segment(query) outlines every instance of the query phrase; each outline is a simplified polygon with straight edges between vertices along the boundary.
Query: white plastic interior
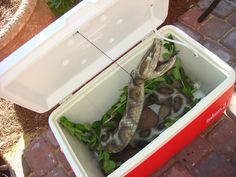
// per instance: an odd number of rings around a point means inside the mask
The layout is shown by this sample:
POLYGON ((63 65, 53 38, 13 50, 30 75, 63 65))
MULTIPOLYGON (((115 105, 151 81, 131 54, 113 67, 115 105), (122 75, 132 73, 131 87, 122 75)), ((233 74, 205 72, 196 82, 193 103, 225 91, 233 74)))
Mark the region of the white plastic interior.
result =
POLYGON ((37 112, 45 112, 56 105, 68 95, 84 84, 125 52, 139 41, 153 29, 150 20, 150 6, 152 5, 154 9, 154 25, 157 27, 162 24, 167 15, 169 0, 128 0, 84 0, 75 7, 44 30, 2 62, 0 64, 0 96, 37 112), (88 41, 93 43, 110 57, 109 59, 88 41))
MULTIPOLYGON (((95 176, 97 177, 104 176, 99 167, 97 160, 86 146, 85 144, 81 143, 75 138, 70 135, 66 130, 59 125, 59 120, 61 116, 65 116, 75 123, 80 122, 91 122, 100 119, 105 112, 117 101, 120 93, 119 89, 123 88, 123 86, 127 84, 130 78, 122 69, 113 64, 79 91, 67 102, 54 111, 49 120, 50 126, 73 169, 77 176, 95 176)), ((234 72, 229 66, 205 48, 178 29, 172 26, 165 26, 158 31, 164 35, 171 34, 178 40, 191 45, 198 55, 196 58, 191 51, 180 46, 176 46, 180 51, 181 62, 188 76, 201 85, 201 90, 207 95, 193 109, 186 114, 172 126, 165 131, 137 154, 124 163, 110 175, 115 177, 124 175, 134 168, 158 149, 192 121, 213 102, 222 95, 222 93, 230 87, 234 82, 234 72)), ((154 35, 152 35, 141 43, 120 59, 118 60, 119 64, 129 71, 130 71, 136 67, 142 57, 153 41, 154 35)))

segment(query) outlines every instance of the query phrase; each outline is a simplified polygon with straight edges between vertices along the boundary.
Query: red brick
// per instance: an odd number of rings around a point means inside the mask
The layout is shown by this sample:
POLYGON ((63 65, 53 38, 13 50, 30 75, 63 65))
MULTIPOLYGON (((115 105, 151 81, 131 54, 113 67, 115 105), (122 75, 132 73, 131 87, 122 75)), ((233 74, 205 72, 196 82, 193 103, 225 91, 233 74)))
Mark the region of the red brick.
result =
POLYGON ((235 177, 236 175, 236 169, 229 164, 231 163, 227 163, 227 161, 218 154, 214 152, 212 153, 211 153, 203 159, 191 170, 194 177, 235 177))
POLYGON ((205 155, 209 153, 212 149, 211 145, 204 139, 202 137, 198 137, 198 138, 184 149, 178 154, 177 153, 177 158, 186 168, 190 169, 196 165, 205 155))
POLYGON ((232 4, 232 5, 236 5, 236 0, 224 0, 226 1, 232 4))
POLYGON ((200 0, 198 3, 199 7, 204 9, 208 8, 213 1, 214 0, 200 0))
POLYGON ((180 21, 181 22, 196 29, 198 29, 201 25, 197 20, 200 15, 203 14, 201 13, 204 11, 199 8, 197 7, 195 7, 191 9, 181 16, 180 17, 179 19, 180 21))
POLYGON ((236 168, 236 154, 230 159, 229 163, 230 162, 232 166, 236 168))
POLYGON ((41 176, 46 174, 50 171, 55 167, 56 167, 58 163, 56 158, 54 154, 51 151, 50 147, 42 137, 39 139, 37 139, 32 142, 24 152, 24 154, 23 155, 26 161, 31 168, 36 174, 37 176, 41 176))
POLYGON ((220 18, 212 17, 214 18, 209 19, 209 21, 207 21, 200 29, 203 34, 215 40, 217 40, 221 38, 225 33, 231 29, 231 25, 230 25, 222 20, 218 19, 220 18))
POLYGON ((221 42, 224 46, 228 48, 236 54, 236 46, 235 48, 236 40, 236 29, 233 30, 226 35, 221 41, 221 42))
POLYGON ((46 177, 68 177, 68 176, 65 172, 61 167, 56 167, 58 168, 53 169, 50 173, 45 176, 46 177))
POLYGON ((226 62, 228 62, 233 61, 235 57, 232 53, 232 52, 225 48, 219 44, 211 40, 205 40, 205 43, 204 41, 203 45, 215 54, 220 58, 226 62))
POLYGON ((161 175, 171 167, 176 161, 176 160, 177 159, 173 158, 167 162, 162 168, 153 173, 150 177, 159 177, 161 175))
POLYGON ((62 164, 65 169, 69 171, 71 168, 71 167, 67 160, 65 156, 62 152, 59 151, 57 154, 58 159, 62 164))
POLYGON ((230 15, 228 19, 228 22, 231 23, 235 28, 236 26, 236 11, 230 15))
POLYGON ((179 28, 185 32, 190 36, 196 40, 197 41, 201 42, 203 40, 203 36, 198 32, 190 28, 179 22, 175 23, 174 25, 179 28))
POLYGON ((228 117, 224 114, 214 123, 212 124, 214 125, 212 125, 203 131, 200 136, 201 136, 207 140, 206 138, 211 131, 225 118, 226 118, 228 117))
POLYGON ((227 157, 231 156, 232 154, 236 152, 236 142, 235 138, 236 132, 236 126, 235 122, 228 118, 227 119, 223 119, 209 134, 207 138, 208 138, 208 141, 212 144, 216 151, 223 154, 227 157))
MULTIPOLYGON (((219 17, 224 18, 231 14, 235 9, 235 0, 221 0, 218 5, 217 5, 213 11, 213 14, 219 17)), ((214 0, 200 0, 198 3, 199 7, 204 9, 208 8, 213 1, 214 0)))
POLYGON ((193 177, 186 168, 184 168, 181 164, 177 163, 174 165, 164 173, 160 176, 162 177, 193 177))
POLYGON ((236 5, 235 3, 230 1, 231 0, 221 0, 220 2, 213 11, 213 14, 219 17, 224 18, 228 16, 233 12, 236 10, 236 5))
POLYGON ((59 146, 59 145, 55 137, 50 129, 48 129, 45 133, 44 135, 46 139, 54 148, 58 148, 59 146))
POLYGON ((226 115, 232 119, 232 120, 236 121, 236 115, 232 112, 230 108, 228 107, 226 110, 226 115))

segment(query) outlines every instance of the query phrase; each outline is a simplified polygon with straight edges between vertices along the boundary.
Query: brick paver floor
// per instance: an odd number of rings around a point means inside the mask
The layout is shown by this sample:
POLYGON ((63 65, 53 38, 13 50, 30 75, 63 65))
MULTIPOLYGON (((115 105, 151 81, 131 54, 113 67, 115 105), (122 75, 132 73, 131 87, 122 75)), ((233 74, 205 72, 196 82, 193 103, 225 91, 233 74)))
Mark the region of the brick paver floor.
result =
MULTIPOLYGON (((224 116, 214 125, 206 130, 188 146, 180 152, 163 167, 152 175, 154 177, 236 177, 236 104, 236 95, 234 95, 230 105, 226 112, 228 116, 224 116)), ((236 0, 222 0, 214 10, 202 24, 198 23, 197 19, 202 12, 204 8, 208 7, 212 0, 200 0, 197 7, 194 7, 180 17, 178 22, 175 25, 187 33, 230 65, 236 70, 236 0)), ((22 162, 25 176, 30 177, 42 176, 53 177, 75 176, 68 163, 51 131, 47 129, 39 138, 34 140, 24 151, 22 162)))

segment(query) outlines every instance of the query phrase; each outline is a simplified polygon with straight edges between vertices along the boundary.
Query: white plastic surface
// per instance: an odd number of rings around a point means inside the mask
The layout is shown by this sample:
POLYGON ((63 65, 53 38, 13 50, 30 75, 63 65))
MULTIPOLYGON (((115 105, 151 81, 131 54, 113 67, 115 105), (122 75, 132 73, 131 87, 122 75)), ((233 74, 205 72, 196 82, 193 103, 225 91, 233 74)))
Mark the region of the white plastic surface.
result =
MULTIPOLYGON (((97 161, 93 154, 86 146, 68 133, 65 129, 60 126, 59 122, 60 116, 65 116, 75 123, 80 122, 92 122, 100 119, 103 114, 116 102, 119 97, 120 92, 119 89, 126 85, 130 79, 120 68, 113 64, 84 87, 78 92, 66 103, 57 108, 51 115, 49 121, 50 126, 53 132, 75 173, 79 177, 95 176, 100 177, 104 176, 100 169, 97 161)), ((173 34, 176 39, 192 46, 199 56, 195 57, 191 51, 181 46, 177 46, 177 48, 180 52, 181 61, 186 72, 193 80, 201 85, 201 89, 206 96, 192 109, 158 137, 135 155, 124 163, 108 177, 114 177, 123 176, 140 164, 154 152, 160 148, 196 118, 200 114, 205 110, 227 90, 232 86, 235 80, 234 70, 215 55, 195 41, 185 33, 173 26, 167 26, 160 29, 159 32, 164 35, 173 34)), ((129 71, 136 67, 145 52, 152 43, 154 35, 148 38, 137 46, 124 56, 118 60, 119 64, 121 65, 129 71)))
POLYGON ((67 13, 20 48, 2 62, 0 64, 0 96, 37 112, 45 112, 53 107, 64 98, 80 87, 111 63, 113 62, 104 55, 96 48, 87 41, 83 36, 89 39, 114 60, 116 59, 142 39, 147 34, 152 31, 150 19, 150 5, 153 5, 155 14, 155 24, 157 28, 165 20, 168 10, 168 0, 100 0, 84 0, 74 8, 67 13))

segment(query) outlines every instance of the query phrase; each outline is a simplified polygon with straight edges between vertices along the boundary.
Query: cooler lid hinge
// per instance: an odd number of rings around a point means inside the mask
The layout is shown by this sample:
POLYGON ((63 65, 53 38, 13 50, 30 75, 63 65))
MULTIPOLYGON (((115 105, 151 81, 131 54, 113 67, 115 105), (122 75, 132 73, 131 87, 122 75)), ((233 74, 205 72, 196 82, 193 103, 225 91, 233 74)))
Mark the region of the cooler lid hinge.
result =
POLYGON ((150 32, 143 37, 141 41, 144 41, 145 40, 154 34, 154 32, 152 31, 150 32))
POLYGON ((73 95, 72 93, 68 95, 63 99, 59 102, 59 105, 61 105, 67 102, 73 95))

